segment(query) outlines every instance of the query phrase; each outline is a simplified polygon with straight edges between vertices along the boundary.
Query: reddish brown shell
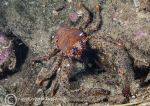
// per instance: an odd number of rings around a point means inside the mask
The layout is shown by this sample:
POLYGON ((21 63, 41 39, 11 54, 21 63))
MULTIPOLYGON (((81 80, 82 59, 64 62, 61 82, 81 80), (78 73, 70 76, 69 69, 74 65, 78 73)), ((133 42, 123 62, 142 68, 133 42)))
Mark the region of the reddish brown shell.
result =
MULTIPOLYGON (((58 49, 59 49, 65 54, 63 55, 70 56, 71 54, 71 50, 75 44, 78 44, 76 43, 81 42, 85 40, 86 38, 86 37, 81 30, 80 30, 76 28, 62 27, 64 28, 60 28, 57 32, 57 36, 56 34, 57 43, 56 41, 58 49)), ((80 55, 81 55, 83 50, 82 46, 81 45, 81 49, 77 52, 81 54, 77 54, 80 55)))

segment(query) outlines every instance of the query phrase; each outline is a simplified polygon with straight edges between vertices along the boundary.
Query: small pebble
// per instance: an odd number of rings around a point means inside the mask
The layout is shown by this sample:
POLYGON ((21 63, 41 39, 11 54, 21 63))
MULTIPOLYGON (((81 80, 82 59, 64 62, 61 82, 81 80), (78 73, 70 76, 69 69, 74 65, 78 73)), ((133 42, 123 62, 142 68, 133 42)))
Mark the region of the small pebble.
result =
POLYGON ((67 64, 67 67, 71 66, 69 65, 71 64, 67 64))
POLYGON ((57 15, 60 13, 55 10, 52 11, 53 15, 57 16, 57 15))
POLYGON ((77 12, 78 16, 82 16, 83 15, 83 11, 82 10, 78 10, 77 12))
POLYGON ((58 71, 62 70, 60 69, 62 68, 58 68, 58 71))
POLYGON ((139 7, 140 5, 140 1, 138 0, 133 0, 135 7, 139 7))
POLYGON ((134 94, 131 98, 134 99, 136 98, 134 94))
POLYGON ((59 106, 63 106, 60 104, 56 105, 59 106))
POLYGON ((73 1, 71 0, 67 0, 67 2, 71 3, 73 1))

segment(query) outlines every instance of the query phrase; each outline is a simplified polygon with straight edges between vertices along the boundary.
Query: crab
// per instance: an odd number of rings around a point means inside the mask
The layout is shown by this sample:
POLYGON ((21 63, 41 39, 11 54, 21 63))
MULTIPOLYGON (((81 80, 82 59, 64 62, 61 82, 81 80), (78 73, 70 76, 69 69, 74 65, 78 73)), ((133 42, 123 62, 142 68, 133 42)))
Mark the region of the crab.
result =
POLYGON ((13 45, 12 41, 8 38, 7 38, 5 33, 1 32, 0 33, 0 60, 1 72, 2 72, 6 69, 13 70, 15 68, 16 64, 16 57, 13 49, 13 45))
MULTIPOLYGON (((121 79, 119 82, 122 86, 123 92, 122 92, 124 96, 128 98, 131 96, 131 92, 130 87, 132 86, 132 82, 134 82, 134 76, 132 64, 132 60, 129 57, 129 55, 124 44, 118 41, 117 41, 101 32, 97 32, 95 33, 93 32, 97 31, 101 23, 100 8, 100 4, 96 5, 96 19, 94 23, 90 23, 91 19, 90 14, 86 7, 82 4, 79 4, 78 7, 81 12, 82 10, 82 14, 80 20, 79 18, 79 23, 80 24, 75 27, 63 27, 59 28, 57 32, 54 40, 55 44, 53 48, 48 51, 47 55, 41 56, 36 57, 32 59, 33 62, 46 60, 48 64, 45 69, 44 66, 39 73, 36 80, 36 84, 45 88, 47 95, 52 96, 56 95, 58 89, 61 89, 63 93, 61 94, 69 96, 70 101, 74 101, 78 99, 80 101, 93 102, 103 100, 109 95, 110 95, 110 91, 102 88, 89 88, 87 89, 82 87, 76 90, 70 90, 69 85, 70 85, 69 80, 71 78, 71 74, 73 70, 71 66, 73 65, 72 61, 73 59, 80 60, 82 56, 86 52, 87 52, 88 47, 87 43, 89 43, 91 49, 98 49, 104 57, 103 60, 100 55, 98 60, 104 61, 111 66, 113 65, 114 66, 112 70, 114 69, 120 78, 121 79), (93 96, 98 98, 93 100, 89 97, 93 97, 93 96), (52 65, 49 64, 50 62, 52 65)), ((99 64, 99 61, 96 61, 96 64, 99 64)))

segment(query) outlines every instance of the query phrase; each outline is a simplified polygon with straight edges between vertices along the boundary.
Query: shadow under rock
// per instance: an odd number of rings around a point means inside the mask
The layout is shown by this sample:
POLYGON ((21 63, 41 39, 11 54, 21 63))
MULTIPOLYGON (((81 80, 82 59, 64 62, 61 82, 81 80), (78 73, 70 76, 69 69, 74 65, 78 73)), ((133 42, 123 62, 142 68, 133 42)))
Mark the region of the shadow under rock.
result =
POLYGON ((149 86, 150 84, 150 79, 147 81, 145 81, 145 80, 150 72, 150 66, 146 67, 145 66, 137 67, 136 66, 134 67, 135 79, 137 79, 141 80, 141 82, 140 86, 142 87, 149 86))
MULTIPOLYGON (((92 48, 88 47, 86 52, 81 56, 81 60, 78 61, 83 64, 84 64, 84 70, 82 70, 79 72, 73 75, 70 79, 70 81, 75 81, 81 79, 79 78, 83 78, 81 76, 96 75, 106 72, 104 64, 101 63, 101 57, 97 55, 102 53, 101 52, 100 50, 90 49, 92 48)), ((75 68, 74 69, 75 71, 75 68)))
POLYGON ((25 61, 26 60, 29 49, 21 39, 16 36, 16 35, 11 32, 6 32, 6 36, 13 41, 14 47, 13 49, 15 50, 16 61, 16 65, 14 70, 4 69, 3 73, 0 74, 0 80, 7 77, 8 76, 12 75, 17 72, 18 72, 18 69, 19 71, 21 67, 25 61))

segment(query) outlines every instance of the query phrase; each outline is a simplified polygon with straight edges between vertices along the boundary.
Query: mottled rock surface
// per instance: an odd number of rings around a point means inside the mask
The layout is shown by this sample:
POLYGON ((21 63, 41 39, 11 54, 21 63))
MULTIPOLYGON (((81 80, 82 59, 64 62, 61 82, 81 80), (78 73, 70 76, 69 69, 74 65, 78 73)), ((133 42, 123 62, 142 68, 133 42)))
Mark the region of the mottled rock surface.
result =
MULTIPOLYGON (((15 73, 7 75, 2 79, 0 80, 0 84, 6 86, 8 90, 18 98, 18 105, 23 106, 27 106, 30 104, 37 105, 44 104, 44 106, 99 106, 104 106, 112 103, 107 102, 103 103, 96 103, 92 104, 84 103, 68 103, 66 97, 54 98, 47 98, 41 89, 35 83, 36 78, 38 73, 43 65, 40 63, 36 64, 36 68, 32 66, 30 59, 34 56, 33 55, 46 53, 49 47, 52 47, 53 43, 52 40, 55 36, 55 32, 60 25, 69 25, 68 16, 69 13, 74 11, 77 9, 72 5, 66 6, 61 10, 57 12, 55 10, 64 5, 66 1, 75 1, 73 0, 0 0, 0 31, 8 32, 12 32, 16 36, 21 39, 28 46, 29 50, 28 54, 24 63, 15 73)), ((77 1, 81 1, 91 10, 89 11, 94 11, 94 7, 96 3, 100 3, 102 8, 101 14, 102 18, 102 25, 99 31, 115 39, 121 39, 126 46, 129 51, 133 56, 134 60, 135 66, 133 67, 136 74, 138 81, 140 78, 143 82, 146 78, 146 81, 136 93, 135 98, 130 98, 132 102, 144 101, 145 100, 150 101, 149 98, 150 93, 149 87, 150 85, 149 80, 149 74, 147 78, 147 74, 149 73, 149 65, 147 66, 146 62, 149 62, 145 58, 149 57, 150 53, 150 12, 146 11, 136 11, 136 8, 132 0, 74 0, 77 1), (132 44, 137 46, 140 51, 144 55, 139 56, 136 50, 132 50, 132 44)), ((72 86, 78 86, 78 84, 83 84, 84 87, 92 87, 94 86, 99 87, 103 87, 109 89, 116 89, 117 86, 113 85, 113 82, 117 82, 115 72, 109 73, 101 73, 95 69, 93 73, 86 72, 83 70, 84 68, 81 63, 76 63, 77 67, 76 68, 77 72, 83 71, 82 74, 76 74, 76 80, 72 82, 72 86), (107 77, 107 81, 102 81, 107 77), (106 84, 106 82, 110 84, 106 84)), ((117 91, 112 92, 113 95, 121 93, 121 89, 117 87, 117 91)), ((114 101, 121 96, 111 100, 114 101)), ((0 92, 4 92, 0 87, 0 92)), ((136 85, 133 86, 137 89, 136 85)), ((124 99, 123 97, 120 98, 124 99)))

